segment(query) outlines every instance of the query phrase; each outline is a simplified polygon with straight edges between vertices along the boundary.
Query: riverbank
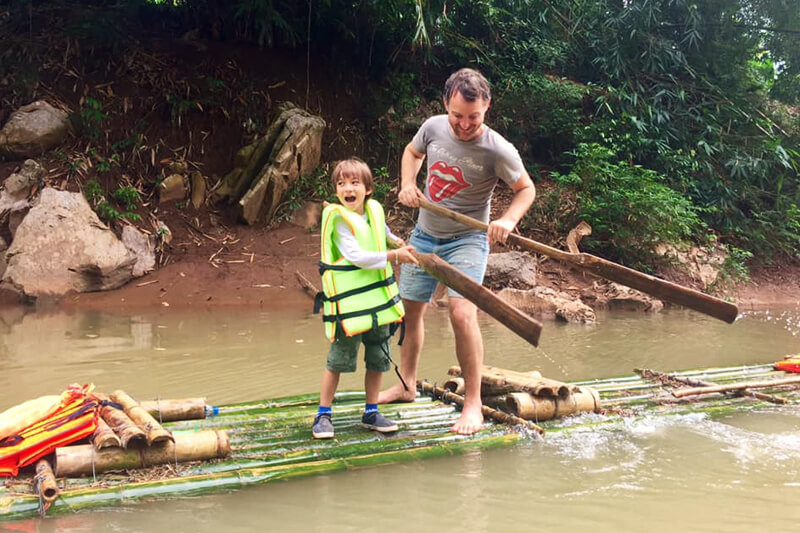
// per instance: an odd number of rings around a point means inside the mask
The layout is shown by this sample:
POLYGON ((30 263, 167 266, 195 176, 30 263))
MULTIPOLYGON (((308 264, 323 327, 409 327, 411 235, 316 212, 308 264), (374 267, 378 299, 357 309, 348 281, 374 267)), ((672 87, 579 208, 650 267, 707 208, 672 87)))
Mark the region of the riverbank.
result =
MULTIPOLYGON (((285 222, 272 229, 236 225, 184 224, 179 228, 179 220, 173 219, 174 236, 165 266, 114 291, 66 296, 59 305, 67 308, 105 310, 119 310, 163 307, 168 308, 251 307, 266 309, 311 308, 311 299, 298 280, 298 272, 318 286, 320 281, 317 270, 319 234, 285 222)), ((738 284, 727 292, 742 310, 800 305, 800 264, 782 264, 754 268, 749 282, 738 284)), ((538 281, 540 285, 591 298, 596 278, 578 273, 554 261, 548 261, 541 266, 538 281)))

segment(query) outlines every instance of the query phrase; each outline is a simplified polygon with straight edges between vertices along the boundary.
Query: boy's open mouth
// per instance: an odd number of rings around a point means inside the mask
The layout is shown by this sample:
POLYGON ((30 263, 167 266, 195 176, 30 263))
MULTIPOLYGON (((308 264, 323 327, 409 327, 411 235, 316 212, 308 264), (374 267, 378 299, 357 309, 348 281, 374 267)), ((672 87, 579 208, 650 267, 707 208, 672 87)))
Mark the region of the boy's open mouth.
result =
POLYGON ((345 201, 349 203, 354 202, 356 199, 357 198, 353 195, 348 195, 344 197, 345 201))

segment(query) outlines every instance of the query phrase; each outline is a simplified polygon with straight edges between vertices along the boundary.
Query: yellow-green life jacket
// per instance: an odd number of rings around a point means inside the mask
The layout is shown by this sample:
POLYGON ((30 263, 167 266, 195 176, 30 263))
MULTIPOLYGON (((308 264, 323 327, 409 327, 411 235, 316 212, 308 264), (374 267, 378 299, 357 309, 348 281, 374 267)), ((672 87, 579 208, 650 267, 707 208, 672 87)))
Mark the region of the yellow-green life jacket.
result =
POLYGON ((404 311, 391 265, 387 262, 386 267, 381 269, 362 269, 351 263, 341 254, 334 242, 337 221, 341 220, 346 223, 362 249, 366 251, 386 251, 386 232, 384 211, 380 203, 369 199, 364 203, 367 219, 339 204, 332 204, 325 208, 322 215, 320 272, 322 277, 322 294, 317 296, 322 300, 323 316, 326 335, 333 342, 337 322, 347 336, 354 336, 379 326, 403 321, 404 311))

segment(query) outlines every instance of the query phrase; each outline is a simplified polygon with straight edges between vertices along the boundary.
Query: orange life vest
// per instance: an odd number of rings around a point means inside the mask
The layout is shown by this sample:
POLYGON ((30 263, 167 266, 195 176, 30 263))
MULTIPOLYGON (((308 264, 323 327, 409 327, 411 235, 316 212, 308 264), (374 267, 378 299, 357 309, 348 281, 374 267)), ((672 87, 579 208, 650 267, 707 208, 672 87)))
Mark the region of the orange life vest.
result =
POLYGON ((778 370, 786 371, 787 372, 800 373, 800 355, 796 356, 787 356, 784 360, 774 363, 774 368, 778 370))
POLYGON ((100 402, 90 393, 92 385, 71 386, 62 397, 61 405, 53 412, 44 418, 34 421, 28 426, 18 432, 0 440, 0 476, 16 476, 20 468, 31 464, 60 447, 77 441, 93 434, 96 429, 100 402))

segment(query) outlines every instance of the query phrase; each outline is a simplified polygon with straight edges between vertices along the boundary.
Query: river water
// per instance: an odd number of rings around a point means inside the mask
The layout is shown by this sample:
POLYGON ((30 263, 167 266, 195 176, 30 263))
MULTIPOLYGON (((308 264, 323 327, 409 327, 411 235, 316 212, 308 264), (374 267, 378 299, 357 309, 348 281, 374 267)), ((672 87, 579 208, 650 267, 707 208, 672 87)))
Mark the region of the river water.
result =
MULTIPOLYGON (((0 530, 55 532, 182 532, 317 531, 330 532, 396 530, 531 531, 795 531, 800 513, 800 407, 792 406, 736 415, 713 421, 697 415, 640 420, 601 430, 547 438, 504 449, 280 482, 224 494, 143 503, 101 511, 0 525, 0 530)), ((317 391, 327 346, 318 317, 302 311, 217 310, 184 312, 166 309, 159 312, 126 315, 91 312, 0 312, 0 410, 39 395, 59 393, 70 382, 93 382, 102 392, 122 388, 141 399, 205 396, 212 405, 317 391)), ((537 370, 554 379, 573 380, 628 375, 638 366, 667 371, 700 367, 773 362, 800 349, 800 307, 793 309, 747 312, 732 326, 691 312, 675 311, 651 316, 631 313, 600 314, 597 325, 569 325, 546 321, 538 349, 527 344, 490 318, 481 316, 487 364, 518 370, 537 370)), ((430 309, 420 377, 442 381, 449 366, 456 364, 446 310, 430 309)), ((361 389, 363 369, 343 377, 339 389, 361 389)))

